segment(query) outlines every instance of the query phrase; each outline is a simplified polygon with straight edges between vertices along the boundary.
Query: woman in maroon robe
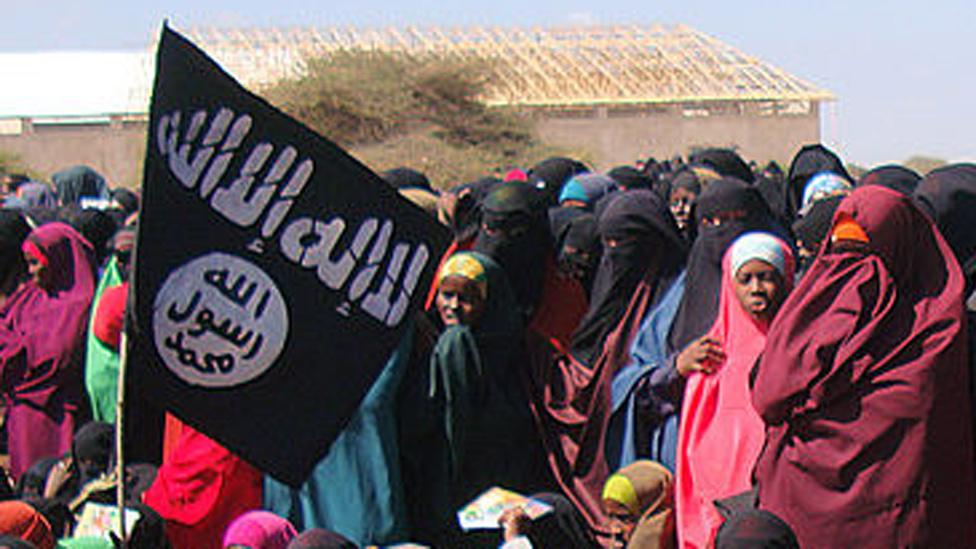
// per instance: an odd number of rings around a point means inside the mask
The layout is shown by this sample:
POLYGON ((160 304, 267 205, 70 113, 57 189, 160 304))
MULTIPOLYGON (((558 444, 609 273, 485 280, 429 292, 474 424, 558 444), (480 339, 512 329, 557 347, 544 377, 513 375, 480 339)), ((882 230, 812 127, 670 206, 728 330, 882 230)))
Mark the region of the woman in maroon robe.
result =
POLYGON ((527 377, 531 404, 548 457, 550 469, 563 492, 584 516, 591 528, 602 536, 609 534, 601 496, 604 483, 611 472, 604 451, 611 406, 611 382, 615 373, 627 362, 632 341, 644 317, 664 295, 684 265, 686 254, 683 240, 664 202, 651 190, 632 190, 611 197, 599 216, 598 227, 604 250, 594 283, 593 299, 588 312, 574 334, 570 350, 564 353, 529 337, 530 366, 527 377))
POLYGON ((767 426, 766 444, 756 466, 760 508, 782 517, 795 531, 802 547, 976 547, 972 441, 970 427, 962 273, 949 247, 928 218, 905 195, 880 186, 867 186, 858 189, 841 203, 835 215, 830 239, 802 281, 783 305, 768 334, 765 352, 757 367, 751 400, 767 426))
POLYGON ((63 223, 50 223, 34 229, 24 243, 24 253, 32 278, 14 291, 0 309, 0 376, 4 396, 8 403, 7 428, 12 474, 17 477, 39 459, 63 454, 71 449, 71 438, 83 396, 83 341, 95 285, 92 246, 75 230, 63 223))

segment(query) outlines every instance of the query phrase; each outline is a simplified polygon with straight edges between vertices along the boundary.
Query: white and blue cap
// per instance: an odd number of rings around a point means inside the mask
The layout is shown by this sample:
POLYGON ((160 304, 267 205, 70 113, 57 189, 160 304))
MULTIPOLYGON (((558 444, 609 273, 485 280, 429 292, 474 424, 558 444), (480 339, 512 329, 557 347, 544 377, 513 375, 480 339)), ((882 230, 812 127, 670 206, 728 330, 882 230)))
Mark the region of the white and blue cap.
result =
POLYGON ((805 186, 802 201, 801 213, 805 214, 815 201, 852 190, 852 185, 848 180, 832 172, 825 171, 816 174, 810 178, 805 186))
POLYGON ((781 275, 786 276, 786 256, 780 239, 770 233, 760 232, 749 232, 742 235, 735 240, 730 249, 730 259, 733 276, 746 263, 751 260, 761 260, 773 266, 781 275))

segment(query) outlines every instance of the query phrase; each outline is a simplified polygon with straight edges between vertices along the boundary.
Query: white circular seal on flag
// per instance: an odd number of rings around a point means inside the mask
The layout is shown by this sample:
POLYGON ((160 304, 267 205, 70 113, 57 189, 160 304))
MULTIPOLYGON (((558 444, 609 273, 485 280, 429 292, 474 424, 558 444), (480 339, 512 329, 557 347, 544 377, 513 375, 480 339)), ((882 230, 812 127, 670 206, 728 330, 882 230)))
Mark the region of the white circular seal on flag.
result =
POLYGON ((185 382, 195 385, 216 388, 232 387, 253 380, 272 367, 284 347, 289 327, 287 305, 273 280, 258 266, 242 258, 224 253, 213 252, 192 260, 171 272, 156 295, 153 308, 153 334, 157 351, 168 368, 185 382))

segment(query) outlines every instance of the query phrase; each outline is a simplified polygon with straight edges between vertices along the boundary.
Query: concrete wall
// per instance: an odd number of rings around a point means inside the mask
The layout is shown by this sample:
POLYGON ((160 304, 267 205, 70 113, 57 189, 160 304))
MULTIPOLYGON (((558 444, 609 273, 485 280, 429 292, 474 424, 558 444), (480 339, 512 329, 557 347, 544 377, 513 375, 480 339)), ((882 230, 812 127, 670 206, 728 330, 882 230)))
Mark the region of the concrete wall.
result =
MULTIPOLYGON (((733 146, 748 160, 754 160, 761 164, 773 158, 785 167, 801 145, 818 141, 821 133, 818 104, 786 104, 767 102, 623 108, 596 108, 539 112, 534 115, 538 132, 543 140, 573 150, 585 150, 591 153, 598 169, 605 169, 649 156, 664 159, 677 154, 686 155, 693 146, 733 146)), ((23 163, 46 177, 62 168, 77 164, 90 165, 108 178, 112 186, 139 186, 146 136, 146 122, 113 120, 105 124, 44 125, 24 123, 20 135, 0 135, 0 150, 18 155, 23 163)))
POLYGON ((745 159, 764 164, 769 160, 776 160, 785 167, 802 144, 819 142, 820 134, 819 108, 816 104, 808 105, 806 111, 793 114, 760 105, 739 104, 716 108, 699 108, 692 106, 667 106, 650 109, 592 109, 585 111, 550 113, 548 117, 538 119, 536 126, 541 138, 550 143, 571 149, 585 148, 594 154, 598 169, 605 169, 651 156, 661 160, 680 154, 686 157, 691 147, 710 146, 735 147, 745 159))
POLYGON ((25 124, 20 135, 0 135, 0 151, 17 155, 21 163, 46 178, 61 169, 78 164, 89 165, 107 178, 111 186, 137 187, 141 181, 146 138, 146 122, 113 122, 106 124, 39 125, 25 124))

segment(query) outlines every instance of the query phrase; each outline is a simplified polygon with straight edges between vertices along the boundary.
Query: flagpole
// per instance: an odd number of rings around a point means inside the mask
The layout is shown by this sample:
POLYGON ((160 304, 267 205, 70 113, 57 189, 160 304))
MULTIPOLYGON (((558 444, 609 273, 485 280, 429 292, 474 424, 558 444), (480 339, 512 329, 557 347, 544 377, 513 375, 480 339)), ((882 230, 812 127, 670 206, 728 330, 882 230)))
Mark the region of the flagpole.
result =
POLYGON ((123 416, 125 397, 125 376, 127 368, 127 337, 124 329, 120 335, 119 368, 117 380, 118 385, 117 390, 116 417, 115 425, 116 435, 115 439, 116 459, 116 473, 117 483, 116 490, 117 504, 119 512, 119 532, 123 548, 127 546, 126 536, 124 456, 124 445, 123 441, 124 427, 123 416))

